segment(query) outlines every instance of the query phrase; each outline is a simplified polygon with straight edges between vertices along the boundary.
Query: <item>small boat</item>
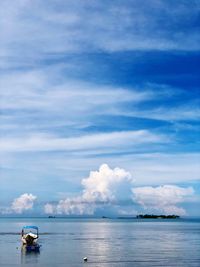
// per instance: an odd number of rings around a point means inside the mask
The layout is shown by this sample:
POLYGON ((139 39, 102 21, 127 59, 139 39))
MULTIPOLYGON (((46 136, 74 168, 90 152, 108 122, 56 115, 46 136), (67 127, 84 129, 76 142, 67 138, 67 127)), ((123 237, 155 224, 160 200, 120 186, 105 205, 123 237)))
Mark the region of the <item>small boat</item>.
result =
POLYGON ((40 248, 40 245, 36 242, 38 242, 39 235, 39 231, 37 226, 24 226, 22 229, 21 238, 23 246, 26 250, 28 252, 34 251, 35 252, 39 252, 40 248))

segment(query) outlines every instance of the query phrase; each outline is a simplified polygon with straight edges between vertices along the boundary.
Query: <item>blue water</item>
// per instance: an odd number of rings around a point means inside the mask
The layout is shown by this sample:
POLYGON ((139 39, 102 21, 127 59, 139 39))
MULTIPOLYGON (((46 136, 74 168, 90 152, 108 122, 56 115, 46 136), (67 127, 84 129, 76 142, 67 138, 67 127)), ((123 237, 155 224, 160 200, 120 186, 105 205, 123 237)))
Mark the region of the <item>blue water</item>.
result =
POLYGON ((164 266, 169 267, 173 266, 196 267, 200 267, 200 220, 194 219, 160 220, 154 220, 98 219, 40 219, 10 219, 0 218, 0 267, 6 267, 10 266, 51 267, 63 266, 76 267, 83 266, 108 267, 127 267, 132 266, 137 267, 150 266, 164 266), (42 245, 40 253, 31 253, 27 254, 21 250, 20 235, 21 228, 25 225, 37 225, 40 230, 40 244, 42 245), (88 263, 83 262, 84 257, 88 257, 88 263))

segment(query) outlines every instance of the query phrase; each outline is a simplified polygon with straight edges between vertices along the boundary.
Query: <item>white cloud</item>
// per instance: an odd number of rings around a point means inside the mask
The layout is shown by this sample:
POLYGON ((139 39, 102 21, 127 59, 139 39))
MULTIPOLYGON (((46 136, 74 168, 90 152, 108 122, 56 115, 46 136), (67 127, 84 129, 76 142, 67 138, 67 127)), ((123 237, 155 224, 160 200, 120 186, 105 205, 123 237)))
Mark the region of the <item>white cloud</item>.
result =
POLYGON ((117 168, 111 169, 106 163, 100 166, 99 171, 91 171, 89 177, 82 180, 83 190, 81 196, 68 198, 61 200, 56 204, 47 203, 44 208, 46 214, 76 214, 80 215, 87 214, 93 214, 99 209, 103 209, 105 213, 109 209, 119 214, 130 215, 136 214, 134 203, 138 204, 149 212, 154 211, 167 214, 175 214, 184 215, 186 214, 185 210, 178 205, 188 201, 191 202, 194 196, 194 191, 192 187, 185 188, 173 185, 167 185, 156 187, 133 187, 133 179, 130 173, 123 169, 117 168))
MULTIPOLYGON (((149 155, 129 154, 149 152, 153 146, 153 151, 163 151, 165 144, 172 140, 161 133, 166 130, 158 127, 155 132, 151 130, 129 131, 119 129, 138 129, 142 125, 132 118, 130 125, 116 125, 129 120, 131 117, 170 121, 199 120, 199 106, 192 100, 184 106, 176 106, 173 96, 159 93, 164 90, 163 86, 145 86, 141 88, 123 88, 106 85, 100 85, 70 80, 79 77, 86 80, 91 73, 91 69, 95 67, 93 80, 97 80, 103 84, 105 81, 98 78, 99 51, 106 52, 104 56, 111 52, 137 50, 199 50, 199 33, 195 25, 199 10, 199 5, 196 1, 192 1, 189 6, 183 1, 178 2, 175 9, 172 2, 158 0, 153 3, 146 1, 142 6, 136 1, 118 1, 116 5, 111 1, 106 4, 102 1, 64 1, 60 0, 47 3, 40 0, 33 1, 27 0, 6 1, 2 0, 0 13, 1 35, 0 53, 1 59, 0 67, 4 69, 1 75, 1 83, 0 104, 2 113, 1 122, 1 160, 4 164, 0 179, 7 188, 15 169, 19 171, 16 175, 18 188, 23 185, 28 169, 32 169, 32 173, 38 173, 29 178, 44 181, 49 174, 54 173, 55 186, 60 190, 57 180, 66 175, 63 170, 69 170, 67 179, 77 181, 88 168, 95 168, 101 164, 102 158, 96 158, 101 155, 108 164, 119 166, 134 171, 140 184, 159 183, 199 180, 199 169, 196 164, 198 156, 191 154, 186 156, 178 155, 149 155), (127 157, 121 156, 117 158, 114 153, 126 153, 127 157), (83 62, 85 54, 88 59, 88 53, 92 53, 87 62, 83 62), (104 133, 96 133, 99 129, 109 131, 104 133), (161 107, 156 103, 161 99, 161 107), (78 177, 72 175, 79 171, 78 177), (172 99, 170 106, 165 105, 172 99), (46 153, 54 150, 58 153, 46 153), (96 57, 93 63, 93 53, 96 57), (148 104, 144 102, 154 100, 148 104), (15 153, 23 151, 28 153, 15 153)), ((176 144, 182 143, 178 137, 167 151, 177 150, 176 144)), ((149 122, 145 126, 157 127, 149 122)), ((101 69, 105 65, 100 61, 101 69)), ((125 70, 123 65, 120 69, 125 70)))
MULTIPOLYGON (((72 185, 79 191, 82 177, 87 177, 88 170, 97 170, 102 163, 102 161, 106 162, 109 166, 118 166, 130 172, 136 180, 135 181, 135 186, 140 187, 140 186, 151 185, 155 186, 169 184, 192 184, 200 181, 200 166, 199 161, 200 157, 200 153, 152 153, 152 148, 144 144, 145 151, 149 150, 151 153, 138 153, 134 146, 129 153, 119 154, 116 149, 116 154, 111 153, 102 155, 103 150, 87 150, 75 151, 68 153, 65 151, 57 153, 43 153, 37 152, 31 153, 27 152, 23 153, 0 153, 0 157, 1 165, 5 168, 2 168, 0 178, 1 189, 4 191, 9 190, 10 186, 9 185, 14 178, 17 181, 15 187, 16 191, 23 190, 24 193, 28 190, 27 185, 27 172, 29 175, 29 181, 34 184, 37 183, 47 185, 51 193, 66 190, 62 187, 63 183, 69 184, 69 193, 71 189, 70 185, 72 185), (51 183, 50 185, 46 177, 51 177, 51 183), (7 171, 13 169, 12 173, 7 171)), ((42 194, 42 187, 38 187, 37 192, 42 194)), ((152 147, 155 148, 155 142, 152 147)), ((120 147, 120 152, 123 151, 120 147)), ((50 200, 56 200, 54 198, 50 200)))
POLYGON ((137 109, 130 111, 117 110, 113 110, 113 114, 117 115, 121 115, 140 118, 150 119, 167 121, 172 122, 189 120, 194 121, 198 121, 200 118, 200 111, 199 104, 194 101, 190 102, 188 102, 187 105, 174 106, 168 107, 153 108, 150 110, 146 109, 142 110, 137 109))
MULTIPOLYGON (((37 71, 15 72, 1 75, 1 85, 2 89, 0 93, 2 115, 1 118, 1 131, 5 131, 5 136, 22 136, 22 139, 33 138, 33 142, 40 142, 38 136, 33 136, 38 132, 51 133, 60 127, 67 128, 68 136, 79 129, 88 127, 101 124, 100 118, 103 116, 116 116, 116 121, 119 116, 124 116, 124 120, 130 117, 170 121, 193 120, 198 120, 200 114, 198 105, 194 101, 186 106, 176 106, 155 108, 156 106, 149 110, 142 105, 144 102, 161 99, 173 99, 173 89, 162 85, 148 84, 142 88, 123 88, 112 86, 103 86, 85 82, 68 80, 68 78, 64 78, 59 74, 60 68, 49 67, 37 71), (128 104, 131 103, 131 108, 128 104)), ((7 143, 13 143, 13 150, 20 140, 2 140, 4 148, 7 143)), ((65 142, 65 140, 49 140, 53 143, 65 142)), ((111 119, 106 117, 107 126, 112 123, 111 119)), ((26 143, 30 143, 28 139, 26 143)))
POLYGON ((165 185, 163 186, 156 187, 152 187, 150 186, 133 188, 132 190, 133 194, 133 200, 140 204, 141 205, 147 210, 154 210, 159 212, 163 212, 166 214, 174 214, 185 215, 186 213, 185 211, 182 207, 176 206, 186 201, 188 197, 191 197, 194 193, 194 191, 192 187, 185 188, 177 186, 171 185, 165 185))
POLYGON ((29 210, 33 208, 34 202, 35 201, 37 197, 32 194, 24 193, 26 194, 23 194, 19 197, 15 199, 14 200, 11 206, 11 210, 15 213, 20 214, 24 212, 25 211, 29 210))
POLYGON ((25 71, 9 72, 9 74, 1 74, 1 107, 10 110, 19 110, 23 109, 27 111, 32 110, 40 111, 57 112, 61 111, 67 114, 73 112, 73 113, 88 112, 92 111, 98 114, 103 112, 102 107, 107 107, 106 111, 111 105, 115 104, 131 102, 137 103, 151 99, 155 97, 155 94, 150 90, 143 90, 142 92, 136 89, 120 87, 98 85, 81 81, 77 81, 62 77, 60 73, 64 71, 64 67, 62 68, 56 65, 33 71, 25 71))
POLYGON ((45 1, 26 1, 16 0, 10 4, 10 1, 3 1, 1 8, 0 22, 2 26, 2 34, 0 51, 2 56, 7 57, 7 63, 9 63, 9 58, 14 56, 20 59, 26 57, 29 61, 34 62, 33 58, 37 59, 45 55, 50 54, 67 52, 94 51, 104 50, 102 51, 141 50, 165 50, 169 49, 180 50, 198 50, 199 46, 199 34, 196 28, 189 27, 192 19, 198 18, 199 4, 195 0, 189 5, 180 0, 177 4, 175 9, 172 2, 166 1, 146 1, 142 6, 136 1, 118 1, 117 5, 113 2, 105 3, 101 1, 66 1, 57 1, 55 9, 55 4, 51 2, 47 4, 45 1))
POLYGON ((45 213, 52 214, 80 214, 78 215, 87 214, 93 214, 97 208, 105 204, 113 206, 115 202, 117 203, 125 198, 125 200, 128 196, 131 197, 131 188, 133 181, 132 177, 129 173, 122 169, 118 168, 111 169, 106 163, 100 166, 99 171, 91 171, 89 177, 82 180, 82 184, 84 188, 81 195, 77 197, 69 198, 62 200, 61 199, 57 205, 55 205, 48 203, 44 206, 45 213))
POLYGON ((130 188, 131 183, 132 184, 133 180, 130 173, 125 171, 124 169, 116 168, 112 169, 106 164, 104 164, 100 166, 99 171, 94 171, 90 172, 90 174, 88 178, 82 180, 82 184, 84 188, 83 193, 83 199, 84 199, 90 202, 94 202, 98 201, 103 202, 108 202, 121 199, 120 198, 120 197, 127 196, 129 192, 130 188))
POLYGON ((70 198, 67 198, 59 201, 57 205, 48 203, 44 206, 44 212, 47 214, 57 214, 62 215, 60 214, 73 215, 91 215, 94 213, 95 207, 94 203, 89 203, 85 201, 82 197, 74 197, 70 198))
POLYGON ((137 131, 125 131, 106 133, 93 134, 82 136, 77 137, 61 138, 47 135, 43 134, 36 134, 32 136, 25 138, 1 138, 0 143, 1 151, 52 151, 56 150, 65 151, 90 150, 99 149, 106 151, 109 151, 127 147, 136 146, 140 144, 157 143, 165 143, 169 141, 169 138, 163 135, 158 135, 154 134, 149 131, 145 130, 141 130, 137 131))
POLYGON ((121 156, 119 160, 115 159, 118 164, 124 168, 128 168, 137 178, 136 183, 138 185, 143 185, 152 184, 150 185, 168 184, 185 183, 192 182, 200 180, 200 167, 199 163, 200 155, 199 153, 144 153, 138 154, 127 155, 121 156))
POLYGON ((68 76, 64 77, 60 73, 64 72, 58 67, 48 67, 43 69, 35 71, 25 71, 11 72, 1 75, 1 88, 0 97, 2 114, 1 119, 1 130, 3 130, 9 135, 17 135, 33 134, 38 131, 51 132, 60 127, 68 128, 68 135, 79 129, 89 127, 97 124, 100 116, 108 116, 113 114, 114 110, 118 110, 123 105, 131 103, 137 105, 142 102, 161 97, 152 90, 140 90, 137 88, 131 88, 112 86, 99 85, 80 81, 70 80, 68 76))
POLYGON ((48 203, 44 205, 44 212, 47 214, 53 214, 54 212, 54 206, 49 203, 48 203))

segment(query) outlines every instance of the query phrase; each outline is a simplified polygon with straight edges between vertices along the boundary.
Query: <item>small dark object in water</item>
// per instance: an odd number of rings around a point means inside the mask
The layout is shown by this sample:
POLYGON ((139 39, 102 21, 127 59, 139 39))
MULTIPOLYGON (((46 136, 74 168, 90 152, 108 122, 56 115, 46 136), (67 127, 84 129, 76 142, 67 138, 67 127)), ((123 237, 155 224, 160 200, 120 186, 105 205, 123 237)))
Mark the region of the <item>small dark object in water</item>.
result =
POLYGON ((84 262, 87 262, 87 257, 85 257, 83 258, 84 262))

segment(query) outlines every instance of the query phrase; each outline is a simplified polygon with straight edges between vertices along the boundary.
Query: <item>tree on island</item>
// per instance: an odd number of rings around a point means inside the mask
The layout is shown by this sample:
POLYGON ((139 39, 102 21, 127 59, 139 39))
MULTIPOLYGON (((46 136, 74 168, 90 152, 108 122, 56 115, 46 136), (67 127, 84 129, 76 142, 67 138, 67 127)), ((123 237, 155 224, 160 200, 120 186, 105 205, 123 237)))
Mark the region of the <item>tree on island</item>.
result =
POLYGON ((144 214, 146 215, 141 214, 139 215, 137 215, 136 218, 143 219, 176 219, 181 217, 177 215, 158 215, 150 214, 152 215, 148 214, 144 214))

